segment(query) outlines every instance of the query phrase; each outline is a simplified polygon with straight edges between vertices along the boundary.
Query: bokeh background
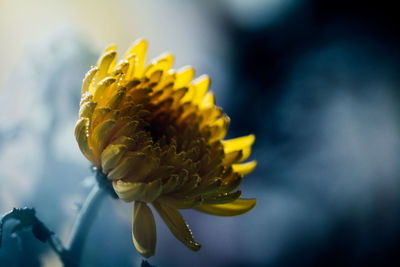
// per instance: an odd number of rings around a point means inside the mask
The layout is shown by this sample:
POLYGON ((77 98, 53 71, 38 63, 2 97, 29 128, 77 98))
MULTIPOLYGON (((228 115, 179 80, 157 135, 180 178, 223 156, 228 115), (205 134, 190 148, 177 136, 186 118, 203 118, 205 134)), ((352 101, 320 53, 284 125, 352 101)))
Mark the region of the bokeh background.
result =
MULTIPOLYGON (((137 37, 145 37, 149 42, 149 59, 167 50, 175 54, 175 68, 190 64, 195 67, 198 75, 205 73, 210 75, 217 102, 231 117, 229 137, 255 133, 257 137, 252 158, 260 162, 255 172, 247 176, 242 185, 244 196, 258 198, 257 207, 246 215, 233 218, 214 217, 190 211, 183 212, 196 238, 204 246, 199 253, 191 252, 175 239, 164 224, 156 216, 158 235, 157 254, 149 262, 158 266, 400 266, 400 129, 399 22, 398 9, 388 1, 299 0, 141 1, 65 0, 57 1, 0 0, 0 214, 15 207, 32 206, 36 208, 38 216, 66 242, 74 217, 93 183, 89 163, 81 154, 72 134, 79 105, 81 80, 90 65, 94 65, 100 52, 110 43, 116 43, 122 53, 137 37)), ((139 266, 142 259, 131 242, 131 205, 107 198, 89 234, 81 266, 139 266)), ((60 266, 58 259, 48 246, 35 240, 28 231, 10 238, 10 222, 0 252, 0 266, 60 266)))

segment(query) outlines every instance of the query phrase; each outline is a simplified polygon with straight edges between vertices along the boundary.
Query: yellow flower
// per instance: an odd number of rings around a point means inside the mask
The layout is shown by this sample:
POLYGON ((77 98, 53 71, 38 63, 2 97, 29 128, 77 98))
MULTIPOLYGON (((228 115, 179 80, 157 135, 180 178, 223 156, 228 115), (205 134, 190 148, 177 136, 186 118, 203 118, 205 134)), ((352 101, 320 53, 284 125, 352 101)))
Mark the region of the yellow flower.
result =
POLYGON ((90 69, 83 81, 79 117, 75 130, 75 136, 82 152, 111 183, 118 197, 127 202, 134 202, 132 229, 133 242, 139 253, 146 257, 154 256, 156 243, 156 229, 153 213, 146 203, 151 203, 174 235, 189 248, 196 251, 202 247, 195 240, 179 209, 193 209, 214 215, 233 216, 242 214, 253 208, 256 203, 256 199, 239 199, 241 191, 236 189, 241 183, 243 176, 255 169, 256 161, 241 163, 249 157, 255 137, 251 135, 229 140, 223 140, 228 129, 229 119, 220 108, 215 106, 213 93, 208 91, 210 80, 208 76, 203 75, 194 80, 194 68, 186 67, 176 71, 172 69, 173 54, 164 54, 145 65, 147 42, 139 39, 128 51, 122 60, 116 65, 115 45, 108 47, 98 61, 97 65, 90 69))

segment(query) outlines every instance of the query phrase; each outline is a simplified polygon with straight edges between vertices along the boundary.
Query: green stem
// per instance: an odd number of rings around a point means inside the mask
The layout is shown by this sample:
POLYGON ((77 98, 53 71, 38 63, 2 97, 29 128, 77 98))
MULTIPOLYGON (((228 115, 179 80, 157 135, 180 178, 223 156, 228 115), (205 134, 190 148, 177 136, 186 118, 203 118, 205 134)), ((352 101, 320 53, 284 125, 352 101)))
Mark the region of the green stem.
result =
POLYGON ((67 258, 60 257, 65 266, 78 266, 80 261, 83 250, 87 236, 97 213, 101 205, 102 200, 107 196, 107 192, 101 188, 96 183, 86 199, 84 204, 81 209, 75 222, 71 235, 70 241, 67 250, 67 258))

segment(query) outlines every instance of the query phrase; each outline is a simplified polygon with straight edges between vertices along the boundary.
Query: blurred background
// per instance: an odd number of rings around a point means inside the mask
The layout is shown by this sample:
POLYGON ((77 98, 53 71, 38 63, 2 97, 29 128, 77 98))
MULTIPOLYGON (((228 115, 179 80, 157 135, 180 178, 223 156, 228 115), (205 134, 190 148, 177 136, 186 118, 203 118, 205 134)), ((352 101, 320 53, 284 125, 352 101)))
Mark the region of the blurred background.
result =
MULTIPOLYGON (((191 252, 176 240, 157 216, 157 253, 149 262, 158 266, 290 266, 355 266, 364 265, 399 266, 400 262, 400 129, 399 22, 398 10, 388 2, 329 0, 322 1, 302 0, 140 1, 127 0, 100 1, 0 0, 0 202, 0 214, 16 207, 31 206, 36 208, 38 216, 66 242, 75 216, 92 183, 89 163, 80 152, 73 135, 79 104, 81 82, 90 65, 94 65, 100 52, 110 43, 116 43, 121 53, 137 38, 142 36, 149 41, 149 59, 169 50, 175 54, 175 68, 190 64, 195 67, 198 75, 205 73, 210 75, 217 102, 232 119, 228 137, 255 133, 257 138, 252 156, 259 164, 255 172, 247 176, 242 185, 244 197, 258 198, 257 207, 246 215, 232 218, 214 217, 192 211, 183 212, 196 238, 203 246, 200 252, 191 252)), ((142 258, 135 250, 131 238, 131 205, 107 198, 87 239, 82 266, 139 266, 142 258)), ((61 266, 56 256, 47 245, 36 241, 28 231, 10 238, 11 222, 6 228, 0 255, 0 266, 61 266)))

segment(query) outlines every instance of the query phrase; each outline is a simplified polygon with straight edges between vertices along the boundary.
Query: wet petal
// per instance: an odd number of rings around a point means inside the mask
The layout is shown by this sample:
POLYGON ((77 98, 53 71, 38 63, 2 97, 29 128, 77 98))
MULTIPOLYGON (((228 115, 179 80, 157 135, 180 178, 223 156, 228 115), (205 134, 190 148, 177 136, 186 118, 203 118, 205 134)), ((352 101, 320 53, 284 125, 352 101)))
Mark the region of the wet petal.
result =
POLYGON ((89 146, 88 141, 88 124, 89 120, 87 118, 83 118, 79 120, 78 121, 75 127, 75 136, 78 143, 80 149, 84 155, 84 156, 90 160, 92 160, 92 152, 89 146))
MULTIPOLYGON (((86 74, 82 84, 82 91, 81 89, 82 95, 87 92, 89 91, 89 87, 93 81, 93 79, 98 70, 98 68, 96 67, 92 67, 87 74, 86 74)), ((92 91, 91 93, 93 93, 92 91)))
POLYGON ((176 209, 163 204, 162 203, 154 202, 153 204, 155 208, 174 236, 192 250, 196 251, 200 249, 201 245, 195 242, 192 233, 183 217, 180 212, 176 209))

